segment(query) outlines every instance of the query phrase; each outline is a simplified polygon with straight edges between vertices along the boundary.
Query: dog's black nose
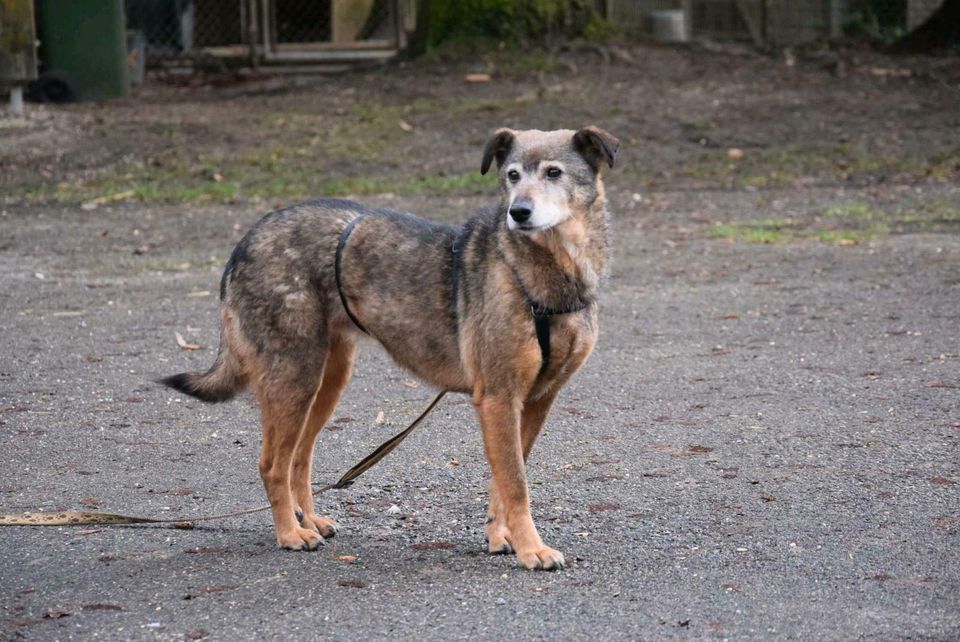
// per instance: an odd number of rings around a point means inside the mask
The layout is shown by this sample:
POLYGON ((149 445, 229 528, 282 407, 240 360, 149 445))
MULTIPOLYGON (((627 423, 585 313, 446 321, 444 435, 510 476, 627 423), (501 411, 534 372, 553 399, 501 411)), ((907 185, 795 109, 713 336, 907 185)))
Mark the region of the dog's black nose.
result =
POLYGON ((527 201, 515 201, 511 206, 509 210, 510 216, 518 223, 523 223, 530 219, 532 212, 532 204, 527 201))

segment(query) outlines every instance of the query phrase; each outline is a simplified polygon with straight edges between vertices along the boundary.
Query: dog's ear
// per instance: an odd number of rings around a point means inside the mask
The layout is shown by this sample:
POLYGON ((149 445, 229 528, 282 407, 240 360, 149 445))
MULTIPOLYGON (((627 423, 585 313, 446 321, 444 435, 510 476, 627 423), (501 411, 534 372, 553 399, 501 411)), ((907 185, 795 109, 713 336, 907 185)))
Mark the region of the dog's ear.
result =
POLYGON ((495 157, 499 168, 503 162, 510 150, 514 141, 515 133, 512 129, 502 128, 496 131, 493 136, 487 144, 485 148, 481 166, 481 174, 486 174, 489 169, 495 157))
POLYGON ((601 128, 594 126, 587 126, 577 132, 573 137, 573 145, 576 151, 582 155, 595 170, 599 169, 601 161, 605 161, 612 169, 619 149, 619 140, 613 135, 601 128))

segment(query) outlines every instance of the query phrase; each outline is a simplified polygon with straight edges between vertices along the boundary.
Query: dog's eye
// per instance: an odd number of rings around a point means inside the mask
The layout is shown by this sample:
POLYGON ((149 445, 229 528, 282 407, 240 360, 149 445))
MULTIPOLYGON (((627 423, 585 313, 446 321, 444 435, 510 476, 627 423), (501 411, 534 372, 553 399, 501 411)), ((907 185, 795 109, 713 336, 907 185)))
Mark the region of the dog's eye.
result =
POLYGON ((559 178, 562 174, 562 170, 556 167, 548 168, 546 173, 547 177, 551 179, 555 179, 559 178))
POLYGON ((510 170, 507 174, 508 180, 515 183, 520 180, 520 173, 516 170, 510 170))

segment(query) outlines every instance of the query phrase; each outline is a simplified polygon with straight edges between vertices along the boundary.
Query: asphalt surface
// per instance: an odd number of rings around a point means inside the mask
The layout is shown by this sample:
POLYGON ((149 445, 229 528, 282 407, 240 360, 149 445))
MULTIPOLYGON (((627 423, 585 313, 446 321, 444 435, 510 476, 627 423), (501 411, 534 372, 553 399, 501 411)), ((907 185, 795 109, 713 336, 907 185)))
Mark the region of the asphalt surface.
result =
MULTIPOLYGON (((471 405, 459 395, 445 401, 419 431, 352 488, 320 497, 318 506, 340 522, 340 534, 315 553, 277 550, 268 512, 186 530, 152 527, 0 527, 0 639, 493 639, 957 639, 960 635, 960 340, 960 236, 954 231, 897 234, 848 247, 803 240, 766 245, 714 239, 702 233, 704 211, 755 219, 784 207, 800 218, 845 194, 812 188, 777 192, 682 192, 637 196, 614 189, 616 259, 603 302, 601 338, 593 356, 560 397, 529 465, 534 517, 546 542, 566 553, 569 568, 553 573, 523 571, 512 558, 484 553, 483 521, 487 470, 471 405)), ((238 236, 260 214, 256 207, 154 207, 120 205, 94 209, 17 206, 0 213, 0 512, 70 508, 181 516, 251 507, 265 502, 256 467, 259 438, 256 405, 248 399, 210 407, 150 383, 156 376, 208 366, 216 350, 218 273, 238 236), (203 348, 180 349, 174 332, 203 348)), ((330 481, 413 417, 432 395, 370 345, 361 351, 356 375, 316 455, 316 479, 330 481)), ((452 220, 461 215, 447 203, 391 201, 452 220)), ((935 196, 958 207, 960 189, 943 185, 935 196)))

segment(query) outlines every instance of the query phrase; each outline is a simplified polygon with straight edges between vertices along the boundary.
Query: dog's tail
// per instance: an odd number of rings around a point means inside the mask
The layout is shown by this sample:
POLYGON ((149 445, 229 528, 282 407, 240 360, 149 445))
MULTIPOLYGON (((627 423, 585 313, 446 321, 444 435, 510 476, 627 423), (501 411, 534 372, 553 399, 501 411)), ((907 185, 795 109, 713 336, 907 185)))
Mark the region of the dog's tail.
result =
POLYGON ((220 350, 214 363, 206 373, 181 373, 160 379, 157 382, 183 393, 194 397, 206 402, 223 402, 230 399, 246 386, 246 379, 239 360, 230 348, 226 339, 227 327, 222 332, 220 350))

